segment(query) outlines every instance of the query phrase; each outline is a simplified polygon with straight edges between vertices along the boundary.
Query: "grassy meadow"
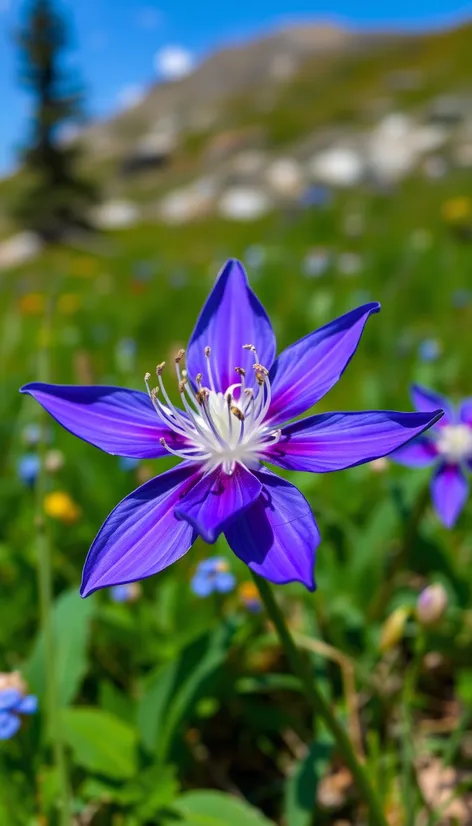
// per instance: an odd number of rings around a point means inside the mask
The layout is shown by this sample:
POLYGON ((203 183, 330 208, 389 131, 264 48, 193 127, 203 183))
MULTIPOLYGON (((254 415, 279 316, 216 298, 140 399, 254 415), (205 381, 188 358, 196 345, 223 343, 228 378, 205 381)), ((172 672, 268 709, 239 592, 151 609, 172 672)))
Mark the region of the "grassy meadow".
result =
MULTIPOLYGON (((144 374, 185 346, 202 305, 223 262, 230 257, 240 258, 275 327, 279 349, 359 304, 378 299, 383 309, 369 320, 357 353, 338 384, 315 410, 412 409, 408 388, 414 381, 458 399, 472 394, 472 171, 453 171, 436 181, 418 173, 394 187, 379 190, 366 186, 331 193, 325 206, 289 207, 258 221, 239 223, 213 218, 174 227, 151 223, 99 236, 91 249, 57 248, 0 276, 1 451, 0 504, 0 656, 2 672, 19 670, 39 703, 37 713, 23 720, 19 734, 1 744, 0 824, 38 826, 63 822, 57 804, 61 780, 53 745, 59 739, 64 749, 71 817, 78 826, 301 826, 367 823, 366 811, 328 732, 313 720, 272 627, 258 604, 248 604, 250 573, 220 539, 213 548, 200 540, 184 558, 161 574, 144 581, 130 602, 115 602, 107 589, 81 601, 78 592, 83 561, 97 530, 112 508, 135 487, 173 464, 172 459, 126 463, 72 437, 17 390, 34 379, 73 384, 107 384, 144 389, 144 374), (191 580, 198 562, 214 554, 225 558, 237 582, 233 592, 201 598, 192 592, 191 580), (51 681, 51 656, 40 627, 51 609, 54 632, 56 675, 51 681), (39 456, 43 469, 33 484, 21 470, 25 456, 39 456), (52 567, 52 609, 44 565, 49 557, 52 567), (40 442, 30 435, 39 424, 40 442)), ((380 794, 390 826, 470 822, 472 777, 472 504, 467 505, 454 530, 442 528, 428 497, 429 472, 379 462, 328 475, 286 474, 308 497, 321 531, 314 596, 295 584, 276 588, 276 595, 293 634, 312 666, 318 684, 344 725, 380 794), (414 612, 419 592, 430 583, 442 583, 449 597, 446 613, 433 627, 421 627, 414 612)))

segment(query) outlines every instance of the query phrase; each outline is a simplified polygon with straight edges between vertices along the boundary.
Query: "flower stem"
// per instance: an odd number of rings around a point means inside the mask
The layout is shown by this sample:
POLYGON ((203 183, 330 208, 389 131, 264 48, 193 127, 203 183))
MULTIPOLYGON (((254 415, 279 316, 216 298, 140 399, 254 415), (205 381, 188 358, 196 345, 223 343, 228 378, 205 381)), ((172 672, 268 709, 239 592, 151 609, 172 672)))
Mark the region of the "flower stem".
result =
MULTIPOLYGON (((40 467, 36 482, 35 497, 35 521, 38 579, 40 618, 44 642, 45 660, 47 735, 52 738, 54 762, 58 777, 59 799, 59 823, 63 826, 70 826, 71 822, 67 768, 64 746, 61 735, 59 716, 59 706, 57 692, 57 679, 56 656, 52 610, 53 595, 52 582, 51 549, 43 509, 46 482, 45 471, 45 440, 44 436, 45 426, 44 416, 42 411, 40 415, 41 436, 38 448, 40 467)), ((50 328, 49 316, 45 318, 43 333, 45 342, 38 355, 38 370, 39 380, 48 381, 48 344, 50 328)))
POLYGON ((371 785, 366 768, 358 759, 346 731, 335 716, 329 704, 317 687, 307 663, 296 646, 292 636, 273 594, 271 587, 267 581, 252 572, 253 577, 268 614, 274 625, 291 667, 302 683, 304 690, 305 696, 313 712, 321 718, 335 739, 337 746, 353 776, 358 789, 368 807, 372 826, 387 826, 387 821, 376 792, 371 785))

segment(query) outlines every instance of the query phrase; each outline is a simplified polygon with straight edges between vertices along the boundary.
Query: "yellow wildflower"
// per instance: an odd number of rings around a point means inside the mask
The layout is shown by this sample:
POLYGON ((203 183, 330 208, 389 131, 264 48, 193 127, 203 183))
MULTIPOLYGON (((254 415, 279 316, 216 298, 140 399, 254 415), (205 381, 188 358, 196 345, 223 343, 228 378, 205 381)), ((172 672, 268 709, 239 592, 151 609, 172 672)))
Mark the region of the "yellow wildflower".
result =
POLYGON ((57 304, 57 308, 59 313, 65 315, 70 315, 76 313, 80 306, 80 298, 77 294, 73 293, 65 293, 59 297, 57 304))
POLYGON ((78 257, 73 261, 72 266, 73 275, 80 277, 88 278, 96 275, 97 271, 97 263, 95 259, 88 257, 82 256, 78 257))
POLYGON ((380 647, 381 651, 385 652, 398 645, 402 639, 406 623, 410 614, 410 609, 403 606, 400 606, 392 612, 385 622, 382 628, 380 638, 380 647))
POLYGON ((44 312, 45 304, 45 296, 41 293, 29 293, 22 296, 19 301, 19 312, 23 315, 40 315, 44 312))
POLYGON ((261 608, 261 602, 258 590, 255 584, 251 581, 247 581, 240 584, 238 588, 238 594, 241 601, 248 610, 253 613, 257 613, 261 608))
POLYGON ((55 491, 45 496, 43 505, 45 513, 52 518, 59 520, 67 524, 72 524, 78 520, 80 516, 80 509, 67 492, 61 491, 55 491))
POLYGON ((460 224, 466 222, 472 218, 472 202, 470 198, 465 196, 459 196, 446 200, 442 207, 442 214, 443 218, 447 223, 454 224, 460 224))

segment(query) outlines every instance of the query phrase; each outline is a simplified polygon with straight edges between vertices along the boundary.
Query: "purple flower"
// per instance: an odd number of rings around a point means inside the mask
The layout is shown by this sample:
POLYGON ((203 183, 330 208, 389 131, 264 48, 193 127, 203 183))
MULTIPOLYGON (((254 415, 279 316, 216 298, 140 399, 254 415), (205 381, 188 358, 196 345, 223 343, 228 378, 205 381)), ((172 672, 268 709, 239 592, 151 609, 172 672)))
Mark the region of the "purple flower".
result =
POLYGON ((448 528, 453 527, 467 499, 469 487, 464 471, 472 469, 472 398, 465 399, 456 411, 447 398, 414 384, 411 391, 414 405, 418 411, 429 412, 441 407, 444 411, 444 416, 429 433, 415 439, 392 455, 392 459, 408 467, 434 467, 434 472, 431 479, 431 493, 434 507, 442 523, 448 528))
POLYGON ((213 557, 202 561, 198 565, 195 573, 191 581, 191 590, 198 596, 203 598, 208 596, 213 593, 228 593, 234 589, 236 582, 235 577, 231 574, 227 561, 220 557, 213 557))
POLYGON ((142 485, 118 504, 102 526, 91 547, 84 568, 81 594, 85 596, 100 588, 141 579, 157 573, 182 557, 198 536, 213 544, 223 532, 233 552, 258 574, 277 584, 300 581, 313 591, 315 550, 321 538, 308 502, 297 488, 262 465, 263 460, 287 469, 323 473, 361 464, 392 452, 436 422, 442 413, 403 413, 384 411, 320 414, 287 424, 322 398, 338 380, 354 354, 368 317, 381 308, 374 302, 351 311, 295 343, 275 358, 275 338, 267 313, 249 287, 242 265, 233 259, 225 265, 199 317, 188 346, 186 370, 182 370, 184 351, 178 351, 174 364, 182 408, 174 407, 163 384, 164 364, 156 368, 158 386, 146 393, 112 387, 55 386, 34 382, 21 389, 30 394, 66 429, 111 454, 140 458, 157 458, 170 453, 183 460, 181 464, 142 485))
POLYGON ((0 740, 6 740, 11 738, 19 729, 21 724, 21 720, 19 715, 32 714, 37 711, 37 698, 33 695, 23 695, 19 689, 14 687, 5 687, 0 690, 0 740))

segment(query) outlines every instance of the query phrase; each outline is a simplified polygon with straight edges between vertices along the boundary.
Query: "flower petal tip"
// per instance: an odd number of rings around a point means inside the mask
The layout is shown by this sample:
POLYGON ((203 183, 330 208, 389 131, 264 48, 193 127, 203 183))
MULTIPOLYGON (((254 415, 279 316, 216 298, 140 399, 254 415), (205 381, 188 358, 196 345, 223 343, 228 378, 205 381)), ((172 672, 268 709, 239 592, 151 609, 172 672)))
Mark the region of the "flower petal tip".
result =
POLYGON ((381 304, 378 302, 370 302, 365 305, 364 306, 365 310, 372 314, 377 313, 381 311, 381 304))
POLYGON ((19 393, 32 395, 32 390, 34 387, 36 383, 28 383, 19 388, 19 393))

